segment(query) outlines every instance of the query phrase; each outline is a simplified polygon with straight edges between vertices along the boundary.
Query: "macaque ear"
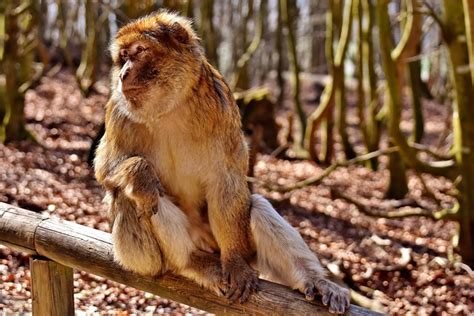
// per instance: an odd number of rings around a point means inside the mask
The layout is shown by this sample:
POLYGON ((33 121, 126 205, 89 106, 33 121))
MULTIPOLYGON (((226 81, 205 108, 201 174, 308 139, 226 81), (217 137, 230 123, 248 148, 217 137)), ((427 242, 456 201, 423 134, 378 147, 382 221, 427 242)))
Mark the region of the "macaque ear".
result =
POLYGON ((188 44, 189 42, 189 35, 188 31, 177 22, 175 22, 171 25, 170 30, 170 35, 177 41, 182 44, 188 44))
POLYGON ((145 32, 145 35, 152 37, 162 42, 170 44, 188 44, 190 40, 190 37, 187 30, 177 22, 172 23, 171 25, 167 24, 159 24, 156 30, 149 31, 145 32))

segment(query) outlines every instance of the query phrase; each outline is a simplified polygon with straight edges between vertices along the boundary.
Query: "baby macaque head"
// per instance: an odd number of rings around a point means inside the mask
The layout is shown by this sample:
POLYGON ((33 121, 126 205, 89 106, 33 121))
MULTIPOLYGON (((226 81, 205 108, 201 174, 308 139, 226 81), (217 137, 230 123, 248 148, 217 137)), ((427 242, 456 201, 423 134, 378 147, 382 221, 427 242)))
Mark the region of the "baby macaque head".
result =
POLYGON ((150 115, 167 111, 171 100, 176 101, 186 93, 199 76, 203 55, 199 40, 191 26, 191 22, 187 19, 166 11, 160 11, 156 13, 131 22, 120 29, 111 45, 110 50, 114 64, 112 72, 112 88, 116 94, 115 98, 122 98, 126 103, 127 110, 135 114, 150 115), (143 109, 143 107, 153 107, 156 109, 143 109))

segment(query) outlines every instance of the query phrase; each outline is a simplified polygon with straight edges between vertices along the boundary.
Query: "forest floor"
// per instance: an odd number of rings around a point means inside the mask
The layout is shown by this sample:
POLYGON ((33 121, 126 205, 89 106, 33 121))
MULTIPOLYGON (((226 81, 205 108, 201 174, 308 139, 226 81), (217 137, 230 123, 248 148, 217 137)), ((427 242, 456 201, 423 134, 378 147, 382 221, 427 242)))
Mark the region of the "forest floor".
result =
MULTIPOLYGON (((417 217, 396 220, 368 217, 361 212, 353 204, 331 197, 331 190, 342 191, 373 209, 387 211, 399 206, 396 202, 383 199, 388 180, 388 172, 382 168, 376 173, 362 166, 349 166, 335 171, 317 186, 310 186, 285 194, 268 191, 256 184, 255 191, 270 199, 275 207, 302 235, 306 241, 330 270, 340 274, 344 281, 361 294, 376 301, 389 314, 446 315, 474 314, 474 281, 468 266, 448 260, 454 256, 451 241, 456 231, 456 223, 417 217)), ((36 89, 27 93, 26 115, 28 127, 37 138, 39 145, 25 142, 0 146, 0 201, 103 230, 109 231, 105 207, 102 202, 103 192, 86 161, 90 145, 103 119, 103 109, 108 93, 108 84, 105 79, 96 85, 99 92, 87 98, 82 97, 72 77, 63 71, 53 77, 45 77, 36 89)), ((88 312, 111 312, 122 315, 133 313, 160 313, 179 314, 204 312, 82 272, 75 272, 74 279, 76 309, 88 312)), ((0 245, 0 310, 22 312, 31 310, 31 289, 28 256, 0 245)), ((259 155, 254 174, 260 182, 285 185, 320 173, 325 168, 307 161, 278 159, 268 155, 259 155)), ((452 183, 443 178, 421 175, 432 193, 427 192, 418 175, 409 173, 409 204, 403 208, 418 207, 433 211, 454 205, 452 183)), ((446 130, 445 118, 449 113, 446 106, 426 101, 425 110, 427 135, 424 143, 434 145, 439 134, 446 130)), ((349 117, 349 134, 354 142, 358 143, 357 119, 353 112, 349 117)), ((410 114, 405 110, 403 128, 410 129, 410 114)), ((312 98, 312 88, 308 84, 303 95, 312 98)), ((285 122, 283 108, 278 119, 284 126, 285 122)), ((386 165, 386 158, 381 157, 381 166, 386 165)), ((306 101, 309 110, 313 105, 306 101)))

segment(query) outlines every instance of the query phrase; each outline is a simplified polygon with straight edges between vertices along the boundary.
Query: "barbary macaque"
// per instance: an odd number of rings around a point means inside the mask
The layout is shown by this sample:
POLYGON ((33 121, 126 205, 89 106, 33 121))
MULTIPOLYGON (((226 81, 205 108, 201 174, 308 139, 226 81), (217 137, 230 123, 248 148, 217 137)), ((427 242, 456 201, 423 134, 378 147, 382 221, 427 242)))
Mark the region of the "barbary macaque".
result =
POLYGON ((245 302, 258 288, 258 275, 299 290, 311 301, 319 291, 331 311, 342 313, 349 307, 349 291, 328 279, 316 256, 307 246, 297 231, 278 214, 267 200, 258 194, 251 195, 247 187, 248 151, 241 128, 239 112, 230 89, 220 74, 208 62, 189 20, 167 11, 161 11, 132 22, 119 30, 110 47, 113 64, 111 79, 112 94, 106 106, 106 131, 98 147, 95 162, 95 176, 106 189, 106 200, 109 204, 115 259, 125 268, 143 275, 158 275, 168 271, 184 276, 221 295, 225 295, 232 301, 245 302))

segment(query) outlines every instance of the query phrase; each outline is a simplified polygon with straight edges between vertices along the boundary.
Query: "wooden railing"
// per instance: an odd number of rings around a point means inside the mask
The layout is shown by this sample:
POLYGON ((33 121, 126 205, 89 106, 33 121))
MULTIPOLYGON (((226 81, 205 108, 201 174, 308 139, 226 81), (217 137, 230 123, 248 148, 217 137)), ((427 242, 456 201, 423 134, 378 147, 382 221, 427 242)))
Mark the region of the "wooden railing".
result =
MULTIPOLYGON (((178 276, 168 274, 160 277, 143 277, 123 269, 113 261, 111 234, 57 218, 48 218, 36 213, 6 204, 0 202, 0 243, 31 255, 30 263, 32 284, 33 315, 74 315, 73 282, 73 269, 84 271, 169 299, 220 315, 246 314, 255 315, 330 315, 326 307, 319 302, 307 302, 302 295, 283 286, 262 280, 259 292, 251 297, 246 304, 229 304, 225 298, 219 297, 188 280, 178 276)), ((381 315, 352 304, 347 315, 381 315)))

